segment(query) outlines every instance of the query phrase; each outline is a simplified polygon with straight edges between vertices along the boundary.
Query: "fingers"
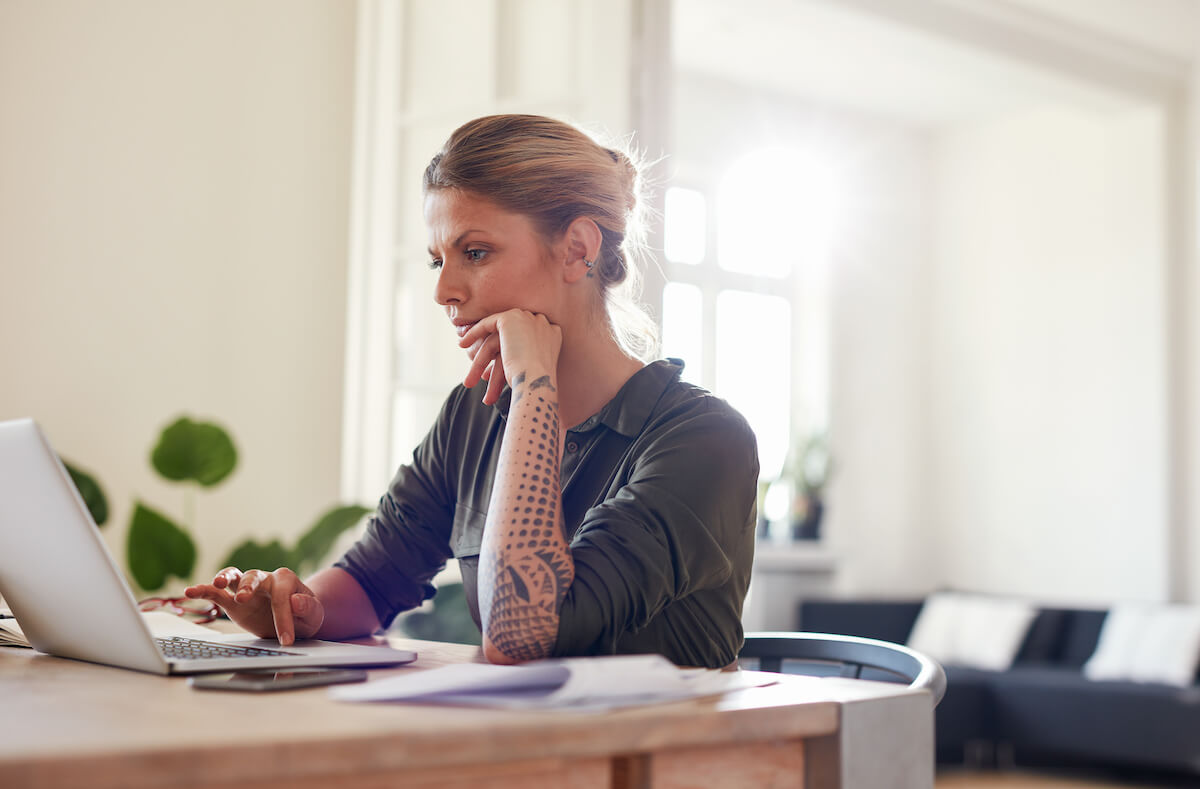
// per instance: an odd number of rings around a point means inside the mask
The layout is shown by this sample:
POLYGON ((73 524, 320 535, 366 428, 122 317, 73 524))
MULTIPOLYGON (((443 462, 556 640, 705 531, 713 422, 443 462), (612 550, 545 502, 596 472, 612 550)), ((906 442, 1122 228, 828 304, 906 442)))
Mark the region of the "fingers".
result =
POLYGON ((291 645, 295 639, 295 627, 293 617, 291 598, 298 582, 293 572, 285 568, 281 568, 271 575, 268 580, 261 582, 270 585, 264 591, 269 597, 272 616, 277 637, 281 645, 286 646, 291 645))
POLYGON ((290 601, 295 627, 295 634, 297 638, 307 638, 313 636, 320 628, 323 623, 324 611, 320 601, 313 594, 298 593, 290 595, 290 601))
POLYGON ((232 566, 223 569, 218 572, 214 578, 213 585, 219 588, 236 588, 242 576, 240 569, 232 566))
POLYGON ((189 586, 184 589, 184 596, 193 599, 208 599, 224 608, 233 602, 233 596, 228 589, 236 589, 242 574, 238 568, 232 567, 226 567, 215 575, 212 582, 207 584, 197 584, 189 586))
POLYGON ((308 591, 289 568, 281 568, 271 573, 260 570, 249 570, 242 574, 231 601, 250 612, 258 610, 265 629, 269 627, 282 645, 289 645, 294 642, 295 630, 290 599, 292 594, 301 589, 308 591))
POLYGON ((478 321, 470 327, 466 333, 459 340, 460 347, 468 350, 468 355, 473 358, 479 342, 496 333, 497 329, 498 314, 494 314, 478 321))
MULTIPOLYGON (((471 389, 480 381, 485 370, 492 362, 500 358, 501 347, 499 334, 491 334, 479 341, 477 346, 473 342, 472 347, 475 352, 464 380, 464 386, 471 389)), ((490 378, 495 379, 494 371, 490 378)))
POLYGON ((235 600, 240 603, 246 603, 250 601, 271 575, 261 570, 253 569, 247 571, 241 575, 236 585, 229 587, 233 593, 235 600))
POLYGON ((233 621, 261 638, 277 638, 281 645, 291 645, 297 637, 306 638, 313 636, 323 624, 324 608, 320 601, 290 568, 282 568, 270 573, 257 569, 243 572, 233 567, 220 571, 211 583, 191 585, 184 590, 185 596, 195 599, 207 599, 220 606, 233 621))
POLYGON ((514 308, 485 318, 472 325, 460 339, 460 347, 466 350, 471 363, 463 381, 464 386, 471 389, 482 380, 489 382, 483 398, 484 404, 493 404, 498 401, 505 385, 511 383, 507 376, 508 370, 532 368, 552 370, 556 367, 562 339, 561 328, 551 323, 545 315, 514 308))
POLYGON ((466 350, 469 359, 473 360, 478 353, 487 338, 485 335, 472 343, 466 350))
POLYGON ((205 599, 217 605, 227 612, 235 603, 232 595, 225 589, 219 589, 211 584, 200 584, 187 587, 184 591, 184 595, 190 599, 205 599))
POLYGON ((192 598, 207 597, 206 591, 214 589, 236 588, 242 572, 236 567, 226 567, 217 573, 210 584, 197 584, 187 587, 184 591, 185 595, 192 598))
POLYGON ((486 405, 494 404, 499 398, 507 381, 502 359, 497 357, 490 368, 491 372, 488 381, 488 386, 482 402, 486 405))

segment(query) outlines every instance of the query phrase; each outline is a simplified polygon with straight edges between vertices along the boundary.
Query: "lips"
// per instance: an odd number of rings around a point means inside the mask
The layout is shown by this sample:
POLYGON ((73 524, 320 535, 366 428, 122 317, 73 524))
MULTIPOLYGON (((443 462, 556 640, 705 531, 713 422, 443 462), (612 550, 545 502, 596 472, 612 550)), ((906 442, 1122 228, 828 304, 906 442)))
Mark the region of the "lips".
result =
POLYGON ((478 321, 461 321, 455 320, 454 323, 455 329, 459 337, 462 338, 478 321))

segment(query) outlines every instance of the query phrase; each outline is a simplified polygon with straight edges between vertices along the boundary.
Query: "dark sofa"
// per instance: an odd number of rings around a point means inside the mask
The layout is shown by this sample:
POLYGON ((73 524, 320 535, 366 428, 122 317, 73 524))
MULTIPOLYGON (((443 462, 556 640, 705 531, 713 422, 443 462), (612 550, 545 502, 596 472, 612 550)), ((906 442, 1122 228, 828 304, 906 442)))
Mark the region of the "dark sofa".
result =
MULTIPOLYGON (((948 691, 936 711, 936 740, 939 762, 979 761, 999 752, 1016 762, 1109 765, 1200 774, 1200 677, 1188 688, 1142 683, 1088 680, 1081 669, 1094 651, 1107 611, 1042 607, 1037 614, 1010 669, 999 672, 947 665, 948 691)), ((905 643, 922 606, 922 601, 806 600, 799 605, 798 630, 845 634, 905 643)))

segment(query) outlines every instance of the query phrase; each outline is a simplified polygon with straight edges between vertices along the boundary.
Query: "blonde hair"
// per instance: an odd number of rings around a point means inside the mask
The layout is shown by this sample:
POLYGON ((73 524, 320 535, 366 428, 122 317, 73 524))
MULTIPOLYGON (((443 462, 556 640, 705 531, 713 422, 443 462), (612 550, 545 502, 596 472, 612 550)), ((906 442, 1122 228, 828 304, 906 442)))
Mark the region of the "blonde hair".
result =
POLYGON ((613 337, 630 355, 648 362, 658 351, 657 327, 638 303, 641 275, 640 263, 643 254, 639 169, 626 151, 601 145, 575 126, 543 116, 510 114, 483 117, 464 124, 455 130, 424 171, 423 188, 426 193, 439 189, 459 189, 489 200, 509 211, 529 217, 547 241, 558 238, 576 218, 586 217, 597 223, 603 240, 593 271, 600 284, 613 337))

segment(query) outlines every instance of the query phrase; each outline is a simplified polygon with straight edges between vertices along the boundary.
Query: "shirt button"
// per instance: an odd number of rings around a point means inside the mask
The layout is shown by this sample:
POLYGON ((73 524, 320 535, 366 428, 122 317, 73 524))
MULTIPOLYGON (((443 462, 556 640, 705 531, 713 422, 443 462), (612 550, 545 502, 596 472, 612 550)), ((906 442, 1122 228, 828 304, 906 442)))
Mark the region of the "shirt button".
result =
POLYGON ((577 442, 571 441, 566 444, 566 451, 572 453, 577 452, 579 448, 577 442))

